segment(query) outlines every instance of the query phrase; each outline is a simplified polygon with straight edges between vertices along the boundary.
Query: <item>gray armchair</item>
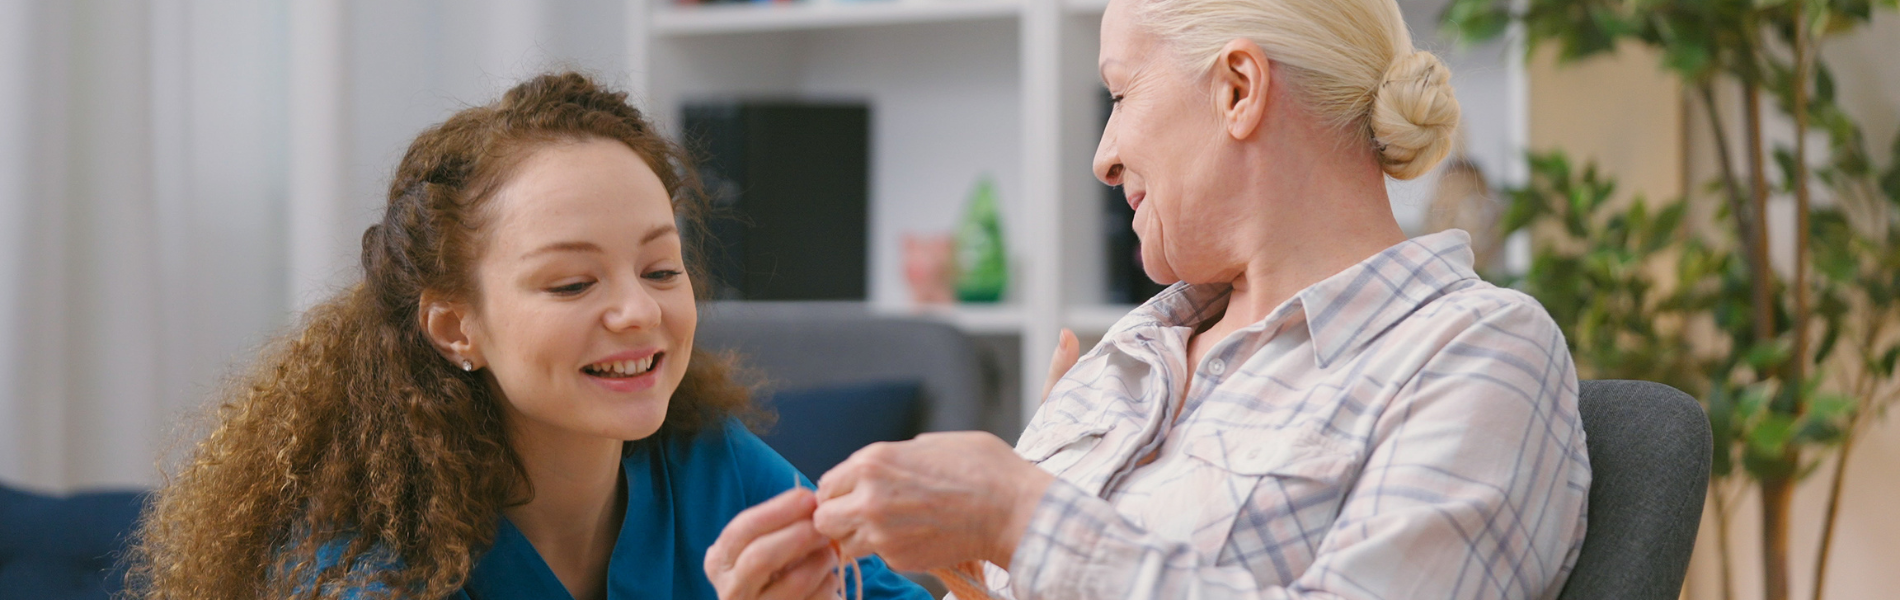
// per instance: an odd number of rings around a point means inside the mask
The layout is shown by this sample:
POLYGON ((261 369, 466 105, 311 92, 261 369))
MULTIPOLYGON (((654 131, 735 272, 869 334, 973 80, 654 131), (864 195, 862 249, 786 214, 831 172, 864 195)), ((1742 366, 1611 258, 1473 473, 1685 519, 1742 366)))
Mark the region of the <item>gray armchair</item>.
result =
POLYGON ((1586 537, 1577 564, 1559 597, 1563 600, 1600 599, 1678 599, 1698 529, 1709 477, 1712 444, 1709 424, 1699 404, 1687 394, 1665 385, 1639 381, 1586 381, 1581 384, 1580 409, 1592 470, 1586 537))

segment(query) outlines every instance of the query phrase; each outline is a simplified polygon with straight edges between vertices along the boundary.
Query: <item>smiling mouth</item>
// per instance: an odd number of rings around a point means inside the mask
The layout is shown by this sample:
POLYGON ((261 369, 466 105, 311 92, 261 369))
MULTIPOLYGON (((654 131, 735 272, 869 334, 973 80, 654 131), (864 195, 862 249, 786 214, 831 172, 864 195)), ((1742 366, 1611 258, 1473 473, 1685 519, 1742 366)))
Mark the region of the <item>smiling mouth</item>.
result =
POLYGON ((644 375, 652 371, 660 362, 665 353, 661 352, 640 359, 630 360, 601 362, 583 367, 582 372, 590 376, 612 379, 630 378, 644 375))

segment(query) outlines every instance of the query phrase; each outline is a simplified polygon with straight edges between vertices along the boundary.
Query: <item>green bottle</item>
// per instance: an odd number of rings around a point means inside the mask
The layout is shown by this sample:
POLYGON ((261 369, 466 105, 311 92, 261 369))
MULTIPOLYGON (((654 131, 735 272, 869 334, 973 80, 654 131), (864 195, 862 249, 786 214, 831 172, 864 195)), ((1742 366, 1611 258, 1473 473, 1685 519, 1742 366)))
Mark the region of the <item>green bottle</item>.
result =
POLYGON ((1001 300, 1008 278, 1006 255, 993 182, 986 176, 977 181, 956 236, 956 250, 958 267, 957 294, 960 302, 993 303, 1001 300))

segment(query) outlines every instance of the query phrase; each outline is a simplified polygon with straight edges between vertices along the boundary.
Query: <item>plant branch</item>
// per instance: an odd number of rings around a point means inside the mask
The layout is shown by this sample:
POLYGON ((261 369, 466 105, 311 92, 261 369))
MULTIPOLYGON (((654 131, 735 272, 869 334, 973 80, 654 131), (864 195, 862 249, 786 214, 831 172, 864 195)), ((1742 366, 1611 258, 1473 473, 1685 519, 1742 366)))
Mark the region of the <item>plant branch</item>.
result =
MULTIPOLYGON (((1745 246, 1751 253, 1749 264, 1755 341, 1761 342, 1770 341, 1775 337, 1773 311, 1772 283, 1774 275, 1769 259, 1765 216, 1768 193, 1763 153, 1762 114, 1759 86, 1757 82, 1744 80, 1743 85, 1747 157, 1750 174, 1751 210, 1749 215, 1737 215, 1738 219, 1746 219, 1747 225, 1740 227, 1740 232, 1753 238, 1753 243, 1745 246)), ((1766 374, 1757 374, 1765 378, 1766 374)))
MULTIPOLYGON (((1738 183, 1726 131, 1714 95, 1712 81, 1702 81, 1697 88, 1716 141, 1715 148, 1721 173, 1721 182, 1730 211, 1736 221, 1743 254, 1751 263, 1755 260, 1756 255, 1753 249, 1755 239, 1752 229, 1753 217, 1738 183)), ((1751 264, 1751 271, 1756 268, 1751 264)))
POLYGON ((1793 359, 1789 364, 1789 383, 1795 386, 1797 414, 1805 413, 1808 403, 1804 398, 1809 345, 1808 334, 1811 317, 1809 278, 1811 192, 1809 182, 1807 131, 1809 124, 1808 105, 1809 101, 1808 84, 1812 51, 1806 12, 1806 0, 1795 0, 1792 5, 1794 16, 1794 67, 1792 102, 1795 124, 1795 143, 1792 187, 1796 198, 1796 232, 1793 321, 1794 345, 1793 359))
POLYGON ((1712 481, 1710 488, 1713 507, 1716 514, 1716 531, 1721 581, 1720 594, 1721 600, 1733 600, 1732 546, 1729 540, 1729 533, 1730 516, 1726 491, 1720 480, 1712 481))
MULTIPOLYGON (((1820 541, 1813 573, 1812 600, 1823 600, 1828 568, 1849 458, 1859 433, 1871 420, 1876 408, 1875 395, 1879 390, 1878 379, 1870 365, 1864 365, 1854 384, 1854 397, 1858 407, 1848 415, 1830 484, 1820 541)), ((1878 342, 1883 336, 1887 322, 1881 314, 1870 315, 1871 325, 1864 330, 1859 349, 1861 356, 1873 355, 1878 342)))
MULTIPOLYGON (((1827 570, 1831 554, 1831 547, 1838 518, 1840 503, 1849 456, 1853 448, 1857 426, 1861 413, 1857 412, 1849 418, 1849 425, 1845 427, 1833 474, 1830 481, 1828 497, 1822 527, 1822 531, 1813 573, 1812 600, 1823 600, 1827 570)), ((1863 394, 1868 392, 1865 385, 1857 386, 1863 394)), ((1865 398, 1858 394, 1856 398, 1865 398)), ((1862 376, 1863 381, 1869 378, 1862 376)))

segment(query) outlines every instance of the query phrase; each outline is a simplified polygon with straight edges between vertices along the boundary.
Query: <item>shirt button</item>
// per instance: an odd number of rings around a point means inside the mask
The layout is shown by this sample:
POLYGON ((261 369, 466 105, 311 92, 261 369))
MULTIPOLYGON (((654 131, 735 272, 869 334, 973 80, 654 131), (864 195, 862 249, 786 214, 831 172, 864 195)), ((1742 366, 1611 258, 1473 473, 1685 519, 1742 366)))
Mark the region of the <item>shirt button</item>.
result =
POLYGON ((1216 375, 1223 374, 1225 365, 1223 360, 1215 359, 1209 363, 1208 368, 1210 372, 1216 375))

